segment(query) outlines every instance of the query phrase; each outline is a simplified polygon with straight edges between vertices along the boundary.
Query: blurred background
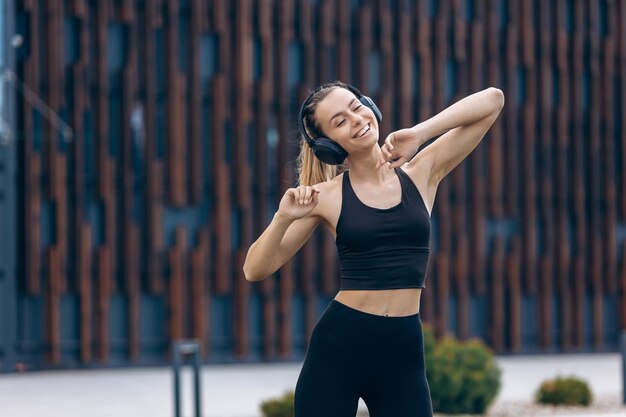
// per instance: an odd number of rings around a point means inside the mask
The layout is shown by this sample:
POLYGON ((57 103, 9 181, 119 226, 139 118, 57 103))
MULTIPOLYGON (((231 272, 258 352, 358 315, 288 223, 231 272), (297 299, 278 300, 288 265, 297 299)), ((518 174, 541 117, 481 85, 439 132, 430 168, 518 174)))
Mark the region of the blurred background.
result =
POLYGON ((0 7, 0 119, 0 372, 66 368, 138 366, 170 363, 170 342, 187 337, 201 340, 203 363, 302 361, 313 325, 339 289, 337 254, 332 236, 321 227, 294 259, 267 281, 247 283, 241 268, 248 248, 268 224, 284 191, 295 183, 295 158, 298 152, 297 112, 309 89, 336 78, 353 84, 375 100, 383 113, 381 141, 391 131, 417 124, 464 96, 492 85, 504 91, 507 105, 479 148, 440 185, 433 214, 432 254, 421 308, 422 318, 440 336, 449 332, 462 340, 479 336, 498 354, 617 352, 620 333, 626 328, 626 2, 622 0, 350 0, 5 0, 0 7))

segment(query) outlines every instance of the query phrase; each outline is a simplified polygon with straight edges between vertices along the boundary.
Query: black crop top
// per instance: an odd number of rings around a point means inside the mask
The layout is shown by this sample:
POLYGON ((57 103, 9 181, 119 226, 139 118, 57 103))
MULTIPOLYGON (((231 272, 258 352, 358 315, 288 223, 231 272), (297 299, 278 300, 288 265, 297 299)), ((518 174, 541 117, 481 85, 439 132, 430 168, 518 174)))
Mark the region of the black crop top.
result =
POLYGON ((341 267, 341 290, 370 290, 412 288, 425 288, 425 277, 429 258, 430 216, 417 188, 409 176, 400 167, 394 170, 399 178, 402 191, 401 202, 396 206, 386 209, 373 208, 362 203, 355 194, 351 185, 348 171, 344 171, 342 186, 342 205, 336 229, 336 241, 341 267))

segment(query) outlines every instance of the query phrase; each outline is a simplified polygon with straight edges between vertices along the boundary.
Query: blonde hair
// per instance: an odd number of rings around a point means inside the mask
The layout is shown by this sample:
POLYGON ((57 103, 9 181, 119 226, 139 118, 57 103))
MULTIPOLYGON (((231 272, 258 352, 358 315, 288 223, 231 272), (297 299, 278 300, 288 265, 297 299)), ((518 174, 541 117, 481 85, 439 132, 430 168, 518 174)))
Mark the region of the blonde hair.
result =
MULTIPOLYGON (((301 137, 300 146, 300 152, 297 160, 298 178, 298 184, 306 186, 313 185, 330 180, 336 176, 340 171, 341 167, 324 163, 318 159, 304 137, 301 137)), ((315 117, 315 112, 318 105, 330 92, 337 88, 349 89, 344 83, 337 81, 324 84, 312 92, 303 113, 304 126, 310 138, 315 141, 317 137, 324 136, 315 117)))
POLYGON ((308 186, 313 185, 330 180, 340 172, 337 166, 324 163, 314 156, 313 151, 304 138, 302 138, 300 144, 300 152, 297 160, 298 178, 298 185, 308 186))

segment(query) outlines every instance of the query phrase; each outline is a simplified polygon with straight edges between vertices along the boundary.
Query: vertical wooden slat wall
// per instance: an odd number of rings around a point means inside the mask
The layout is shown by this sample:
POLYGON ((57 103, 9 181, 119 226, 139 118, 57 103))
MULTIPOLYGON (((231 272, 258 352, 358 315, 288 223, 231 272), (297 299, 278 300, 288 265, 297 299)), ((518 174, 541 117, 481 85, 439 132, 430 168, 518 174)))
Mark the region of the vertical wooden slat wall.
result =
POLYGON ((19 77, 74 129, 68 141, 25 100, 19 100, 21 269, 20 298, 23 330, 16 346, 23 362, 43 367, 93 363, 162 362, 172 339, 194 337, 201 340, 206 361, 301 358, 318 316, 339 288, 337 256, 332 237, 322 226, 296 256, 272 277, 260 283, 246 282, 242 269, 248 247, 268 225, 285 190, 296 183, 295 163, 299 140, 295 133, 298 104, 318 83, 338 79, 354 84, 374 98, 383 111, 381 141, 392 131, 426 119, 462 97, 491 85, 504 90, 507 105, 481 145, 440 185, 433 213, 432 257, 422 306, 424 319, 441 335, 449 331, 461 338, 482 337, 497 352, 599 351, 617 348, 618 334, 626 324, 626 1, 443 0, 439 1, 239 0, 46 1, 16 0, 19 29, 27 42, 17 53, 19 77))

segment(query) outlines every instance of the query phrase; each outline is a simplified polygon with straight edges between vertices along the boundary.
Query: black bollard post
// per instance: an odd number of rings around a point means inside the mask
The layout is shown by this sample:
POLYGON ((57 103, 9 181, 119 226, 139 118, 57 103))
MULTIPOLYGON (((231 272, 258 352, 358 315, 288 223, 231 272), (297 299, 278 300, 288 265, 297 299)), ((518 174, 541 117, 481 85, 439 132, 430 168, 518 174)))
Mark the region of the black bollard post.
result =
POLYGON ((183 356, 193 354, 194 389, 194 417, 201 417, 201 403, 200 392, 201 388, 200 379, 200 369, 201 365, 200 352, 200 345, 196 340, 178 341, 173 343, 173 358, 174 388, 174 397, 175 417, 181 417, 180 378, 180 370, 183 364, 183 356))

